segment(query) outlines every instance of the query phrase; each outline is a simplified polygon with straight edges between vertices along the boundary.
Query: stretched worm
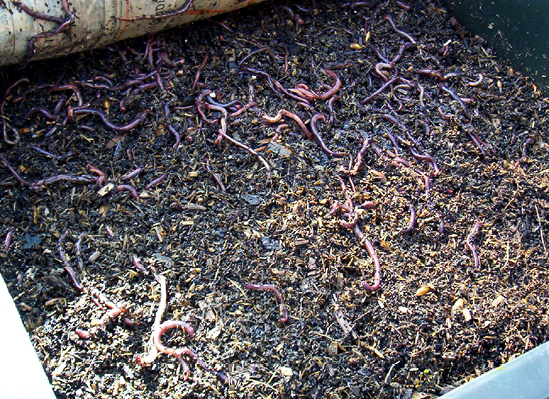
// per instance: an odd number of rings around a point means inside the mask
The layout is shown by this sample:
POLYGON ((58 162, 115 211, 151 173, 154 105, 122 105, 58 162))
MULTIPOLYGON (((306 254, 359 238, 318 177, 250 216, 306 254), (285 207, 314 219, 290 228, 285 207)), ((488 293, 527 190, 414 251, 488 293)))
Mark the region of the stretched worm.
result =
POLYGON ((60 237, 58 241, 58 250, 60 257, 65 269, 69 275, 74 285, 79 291, 83 292, 84 288, 77 278, 76 273, 70 264, 66 255, 63 248, 63 242, 65 238, 68 234, 68 231, 65 231, 60 237))
POLYGON ((477 269, 478 268, 480 264, 480 260, 475 248, 471 241, 478 232, 481 225, 481 223, 480 219, 477 219, 477 220, 466 240, 466 246, 467 248, 471 253, 474 263, 475 269, 477 269))
POLYGON ((363 282, 364 288, 369 292, 377 290, 380 286, 381 281, 380 264, 379 259, 371 242, 365 237, 357 222, 353 229, 357 237, 366 249, 372 260, 374 264, 375 271, 374 278, 374 284, 370 286, 367 282, 363 282))
POLYGON ((393 21, 390 17, 391 16, 387 16, 383 19, 386 21, 389 21, 395 32, 399 34, 409 40, 412 44, 416 44, 416 41, 409 35, 396 27, 394 22, 393 21))
POLYGON ((49 112, 48 110, 42 107, 35 107, 31 109, 24 115, 23 119, 29 119, 30 117, 31 116, 38 113, 42 114, 45 118, 51 121, 56 121, 59 117, 59 115, 54 113, 49 112))
POLYGON ((365 99, 361 101, 361 104, 365 104, 374 98, 381 93, 388 87, 399 80, 400 80, 400 77, 395 75, 393 77, 383 84, 381 88, 380 88, 365 99))
POLYGON ((173 148, 176 149, 179 145, 181 141, 181 137, 178 131, 170 124, 169 124, 167 128, 173 134, 175 138, 175 143, 173 144, 173 148))
POLYGON ((123 181, 131 180, 133 178, 137 176, 142 172, 142 168, 138 167, 136 169, 122 176, 120 179, 123 181))
POLYGON ((116 125, 109 121, 104 113, 100 111, 90 108, 73 109, 70 111, 70 116, 81 114, 90 114, 98 116, 102 121, 104 125, 113 130, 120 132, 127 132, 138 126, 145 118, 150 112, 149 110, 146 110, 141 113, 141 115, 131 122, 126 125, 120 126, 116 125))
POLYGON ((146 190, 149 190, 153 187, 159 184, 165 180, 168 175, 169 174, 164 174, 159 177, 153 180, 145 186, 146 190))
POLYGON ((281 323, 286 323, 289 317, 288 314, 288 309, 286 304, 278 288, 271 284, 260 285, 256 285, 249 283, 245 285, 247 290, 267 290, 272 292, 278 301, 279 303, 281 317, 280 320, 281 323))
POLYGON ((440 74, 442 73, 433 70, 424 68, 417 71, 418 74, 422 76, 425 76, 437 78, 438 80, 442 82, 448 79, 440 74))
POLYGON ((118 185, 117 187, 117 191, 119 192, 124 191, 128 191, 132 197, 136 200, 138 200, 139 197, 137 192, 135 188, 129 185, 118 185))
POLYGON ((311 119, 310 124, 312 133, 320 145, 322 149, 326 154, 337 157, 341 157, 345 156, 345 153, 339 152, 335 152, 328 148, 317 129, 316 122, 319 120, 325 121, 326 119, 323 114, 318 113, 314 115, 311 119))
POLYGON ((417 217, 416 209, 411 205, 410 206, 410 219, 408 227, 407 227, 403 229, 398 233, 401 235, 411 233, 415 227, 416 223, 417 217))
MULTIPOLYGON (((208 54, 206 54, 202 62, 199 66, 193 83, 191 89, 192 92, 196 91, 195 90, 201 75, 202 71, 205 66, 207 62, 209 57, 208 54)), ((193 0, 189 1, 192 2, 192 1, 193 0)))

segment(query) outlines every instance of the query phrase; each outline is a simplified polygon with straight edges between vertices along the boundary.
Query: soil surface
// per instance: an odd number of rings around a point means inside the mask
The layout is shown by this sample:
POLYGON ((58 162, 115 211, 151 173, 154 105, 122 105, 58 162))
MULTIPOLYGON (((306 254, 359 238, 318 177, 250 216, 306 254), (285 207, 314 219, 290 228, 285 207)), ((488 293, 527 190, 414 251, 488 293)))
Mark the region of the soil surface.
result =
POLYGON ((467 33, 438 5, 429 1, 368 3, 319 0, 315 3, 266 3, 175 30, 60 59, 0 69, 6 137, 0 144, 0 216, 3 238, 0 268, 58 398, 136 397, 140 398, 227 397, 250 398, 416 398, 437 396, 537 346, 548 339, 548 280, 549 186, 548 101, 531 82, 495 56, 488 43, 467 33), (276 285, 287 307, 288 321, 271 290, 247 290, 247 283, 276 285), (151 333, 162 330, 163 351, 153 357, 151 333), (157 313, 163 300, 162 281, 166 283, 166 311, 157 313), (379 289, 376 285, 375 257, 381 268, 379 289), (290 115, 295 113, 305 125, 301 126, 290 115), (315 126, 325 145, 312 133, 315 126))

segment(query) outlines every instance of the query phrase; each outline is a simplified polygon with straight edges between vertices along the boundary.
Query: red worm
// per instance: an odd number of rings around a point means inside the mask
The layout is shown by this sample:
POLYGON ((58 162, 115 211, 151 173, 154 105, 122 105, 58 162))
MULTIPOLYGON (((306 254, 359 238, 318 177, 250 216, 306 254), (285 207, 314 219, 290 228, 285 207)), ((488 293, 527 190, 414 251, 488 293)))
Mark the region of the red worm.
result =
POLYGON ((357 237, 366 249, 372 259, 375 268, 374 281, 374 285, 370 285, 366 282, 363 282, 363 285, 367 291, 371 292, 377 290, 380 286, 381 281, 380 264, 379 259, 372 244, 364 235, 359 226, 357 222, 353 229, 357 237))
POLYGON ((133 178, 137 176, 142 172, 142 168, 138 167, 135 170, 128 173, 121 177, 120 179, 123 181, 131 180, 133 178))
POLYGON ((86 339, 90 338, 91 334, 89 331, 77 328, 75 331, 76 334, 82 339, 86 339))
POLYGON ((433 176, 437 177, 440 173, 440 170, 437 164, 435 159, 432 156, 424 154, 417 153, 410 145, 409 150, 411 151, 412 155, 415 159, 425 161, 429 163, 433 169, 433 176))
POLYGON ((477 234, 481 225, 481 221, 478 218, 473 228, 468 236, 466 240, 466 246, 467 248, 471 253, 474 263, 475 269, 477 269, 478 268, 480 264, 480 260, 475 248, 471 241, 472 241, 473 237, 477 234))
POLYGON ((270 117, 267 115, 263 115, 262 118, 266 120, 269 123, 274 123, 279 122, 283 115, 291 118, 297 122, 298 124, 302 129, 305 135, 308 139, 312 139, 313 136, 309 130, 303 122, 300 117, 295 114, 284 109, 281 109, 275 117, 270 117))
POLYGON ((69 231, 65 231, 60 237, 58 241, 58 250, 60 257, 65 269, 69 275, 72 281, 74 286, 80 291, 84 291, 84 288, 77 278, 76 273, 70 264, 66 255, 63 248, 63 242, 69 231))
POLYGON ((393 28, 395 32, 399 34, 409 40, 412 44, 416 44, 416 42, 411 36, 404 32, 398 29, 395 25, 392 19, 388 16, 387 15, 384 19, 385 21, 389 21, 393 28))
POLYGON ((61 25, 65 23, 65 22, 66 21, 59 17, 52 16, 38 12, 35 11, 18 1, 12 1, 12 3, 22 11, 34 18, 37 19, 53 22, 58 24, 61 25))
POLYGON ((447 78, 441 75, 441 73, 430 69, 421 69, 416 72, 420 75, 437 78, 438 80, 442 82, 446 80, 447 78))
POLYGON ((394 76, 389 80, 379 89, 370 95, 370 96, 365 99, 361 101, 361 104, 365 104, 374 98, 382 92, 388 87, 399 80, 401 78, 398 76, 394 76))
POLYGON ((321 100, 325 100, 331 97, 339 91, 341 87, 342 83, 338 76, 332 71, 330 70, 325 70, 327 74, 334 78, 335 82, 333 87, 329 90, 324 93, 320 94, 317 95, 317 98, 321 100))
POLYGON ((410 206, 410 219, 408 227, 407 227, 403 229, 398 233, 401 235, 411 233, 415 227, 416 223, 417 217, 416 209, 411 205, 410 206))
POLYGON ((176 149, 179 145, 181 141, 181 137, 178 131, 170 124, 168 126, 168 130, 173 134, 175 138, 175 142, 173 146, 174 149, 176 149))
POLYGON ((339 99, 339 96, 335 95, 328 100, 329 117, 328 122, 332 126, 335 120, 335 113, 333 107, 333 103, 339 99))
POLYGON ((106 179, 106 177, 105 173, 100 170, 92 165, 91 164, 87 164, 87 166, 90 170, 92 172, 98 174, 99 177, 97 179, 97 185, 102 186, 104 183, 106 179))
POLYGON ((202 71, 206 64, 208 60, 208 54, 206 54, 202 62, 198 68, 193 84, 191 88, 191 91, 194 92, 195 90, 201 75, 202 71))
POLYGON ((27 119, 34 114, 38 113, 42 114, 45 118, 51 121, 55 121, 59 118, 59 114, 51 113, 46 109, 42 107, 35 107, 31 109, 24 115, 23 119, 27 119))
POLYGON ((4 242, 4 251, 7 252, 8 252, 9 249, 12 241, 13 239, 13 230, 10 230, 6 235, 4 242))
POLYGON ((282 323, 286 323, 289 317, 288 314, 288 309, 286 304, 280 292, 274 285, 270 284, 260 285, 256 285, 248 283, 246 285, 246 289, 251 290, 267 290, 272 292, 277 299, 279 303, 281 316, 280 321, 282 323))
POLYGON ((168 175, 166 174, 164 174, 159 177, 150 182, 150 183, 145 186, 146 190, 150 190, 153 187, 159 184, 163 181, 165 180, 168 175))
POLYGON ((139 197, 137 192, 135 188, 129 185, 118 185, 117 188, 117 192, 126 191, 130 192, 130 194, 134 199, 138 200, 139 197))
POLYGON ((80 109, 71 109, 71 115, 86 114, 90 114, 98 116, 107 127, 113 130, 120 132, 127 132, 138 126, 145 118, 150 112, 149 110, 146 110, 141 113, 141 115, 131 122, 126 125, 121 126, 115 125, 109 121, 103 112, 94 109, 88 108, 84 108, 80 109))
POLYGON ((312 133, 320 145, 322 149, 326 154, 337 157, 341 157, 345 156, 345 153, 339 152, 335 152, 328 148, 317 129, 316 122, 319 120, 325 121, 326 119, 324 115, 319 113, 314 115, 311 120, 310 123, 312 133))

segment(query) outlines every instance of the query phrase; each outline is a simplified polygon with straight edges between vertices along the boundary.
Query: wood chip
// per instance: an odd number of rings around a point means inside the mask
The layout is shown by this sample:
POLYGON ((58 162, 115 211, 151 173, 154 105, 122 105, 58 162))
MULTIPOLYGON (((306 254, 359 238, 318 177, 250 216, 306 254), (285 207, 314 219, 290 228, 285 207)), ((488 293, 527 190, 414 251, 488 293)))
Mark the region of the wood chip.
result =
POLYGON ((452 311, 451 313, 453 314, 463 307, 464 301, 464 300, 460 298, 460 299, 457 300, 452 307, 452 311))
POLYGON ((471 314, 469 310, 469 309, 466 308, 462 310, 463 315, 466 321, 469 322, 472 318, 471 314))
POLYGON ((99 195, 102 197, 109 193, 110 192, 115 188, 115 185, 112 183, 108 183, 108 184, 104 186, 98 191, 98 195, 99 195))
POLYGON ((432 284, 428 284, 421 287, 416 291, 416 295, 418 296, 422 296, 426 294, 434 289, 434 287, 432 284))
POLYGON ((500 305, 501 303, 505 301, 505 298, 501 295, 500 295, 491 303, 491 307, 495 308, 496 307, 500 305))

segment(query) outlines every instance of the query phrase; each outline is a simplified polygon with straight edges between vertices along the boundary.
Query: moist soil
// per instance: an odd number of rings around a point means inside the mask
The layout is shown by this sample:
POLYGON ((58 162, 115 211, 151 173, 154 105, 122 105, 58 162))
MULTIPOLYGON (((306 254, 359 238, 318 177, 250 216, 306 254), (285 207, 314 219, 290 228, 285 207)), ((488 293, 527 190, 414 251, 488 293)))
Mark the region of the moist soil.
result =
POLYGON ((516 357, 548 340, 547 259, 549 181, 547 99, 533 83, 496 56, 487 42, 467 32, 434 2, 344 3, 326 0, 314 3, 265 3, 198 23, 83 54, 0 69, 3 93, 20 78, 27 78, 8 91, 2 112, 8 136, 0 145, 0 220, 6 241, 1 250, 0 269, 58 398, 137 397, 141 398, 226 397, 251 398, 432 398, 516 357), (161 339, 167 348, 189 348, 203 361, 161 353, 148 364, 138 364, 150 351, 155 319, 184 321, 194 329, 192 340, 182 329, 167 330, 161 339), (246 289, 246 283, 276 285, 286 303, 289 317, 285 323, 273 292, 246 289), (288 116, 272 121, 281 108, 298 115, 310 131, 312 118, 327 150, 288 116), (148 110, 143 121, 127 131, 115 131, 96 113, 78 112, 79 96, 84 107, 100 111, 114 127, 127 125, 148 110), (363 283, 375 285, 375 266, 368 250, 380 259, 380 287, 370 292, 363 283), (156 315, 162 298, 161 277, 168 287, 165 313, 156 315), (299 96, 328 93, 310 101, 308 109, 299 96), (342 83, 335 96, 329 96, 337 76, 342 83), (40 111, 27 115, 35 106, 49 110, 51 118, 40 111), (142 172, 127 180, 124 176, 139 167, 142 172), (418 218, 411 228, 412 208, 418 218), (217 137, 226 123, 226 137, 217 137), (185 381, 187 363, 191 376, 185 381))

